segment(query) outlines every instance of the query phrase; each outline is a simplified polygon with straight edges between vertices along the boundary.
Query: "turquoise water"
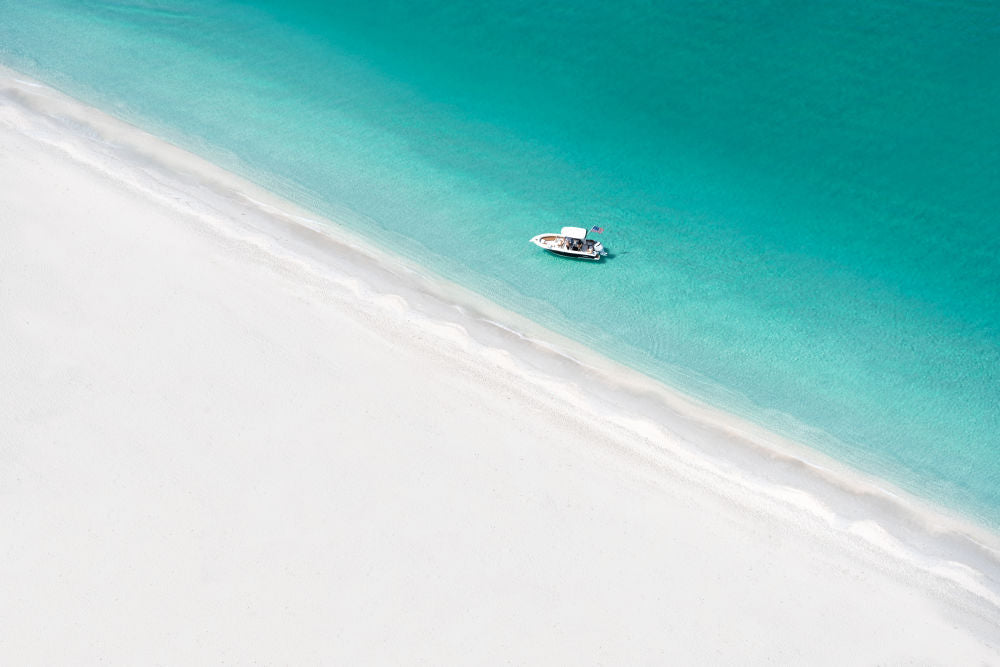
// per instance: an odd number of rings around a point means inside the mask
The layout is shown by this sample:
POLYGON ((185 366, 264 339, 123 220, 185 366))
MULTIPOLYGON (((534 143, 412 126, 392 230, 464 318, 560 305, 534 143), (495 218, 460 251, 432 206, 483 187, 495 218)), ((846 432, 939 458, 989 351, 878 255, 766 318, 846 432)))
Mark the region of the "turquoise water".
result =
POLYGON ((462 5, 438 0, 360 3, 35 0, 29 3, 0 0, 0 61, 194 150, 322 213, 347 221, 372 239, 664 381, 1000 527, 1000 52, 1000 5, 988 2, 622 2, 505 1, 462 5), (602 225, 609 259, 595 266, 552 258, 525 243, 528 237, 568 224, 602 225))

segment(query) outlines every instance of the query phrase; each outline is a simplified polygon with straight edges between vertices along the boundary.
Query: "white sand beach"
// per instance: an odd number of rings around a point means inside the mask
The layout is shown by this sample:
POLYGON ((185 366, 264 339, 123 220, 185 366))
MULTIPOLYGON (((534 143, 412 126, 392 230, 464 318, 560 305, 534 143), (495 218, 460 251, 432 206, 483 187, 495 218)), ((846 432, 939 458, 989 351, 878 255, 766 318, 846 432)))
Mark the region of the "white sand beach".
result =
POLYGON ((818 457, 805 463, 776 439, 680 397, 646 398, 674 415, 659 418, 627 392, 632 375, 610 363, 581 361, 571 344, 538 330, 525 338, 514 316, 501 329, 460 292, 335 231, 253 185, 11 71, 0 71, 0 554, 0 663, 45 664, 1000 664, 1000 584, 995 535, 928 509, 818 457))

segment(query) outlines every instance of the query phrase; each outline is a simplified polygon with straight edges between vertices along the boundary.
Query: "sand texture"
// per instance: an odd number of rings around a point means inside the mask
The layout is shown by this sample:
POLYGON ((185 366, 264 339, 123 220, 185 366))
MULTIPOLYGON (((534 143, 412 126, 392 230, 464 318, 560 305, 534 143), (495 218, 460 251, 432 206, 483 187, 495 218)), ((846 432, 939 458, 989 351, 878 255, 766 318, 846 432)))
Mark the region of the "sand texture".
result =
POLYGON ((0 96, 0 371, 0 662, 7 664, 410 664, 1000 664, 1000 633, 991 546, 959 563, 936 542, 900 541, 864 514, 843 518, 782 478, 767 493, 741 481, 742 463, 699 465, 677 429, 629 428, 625 417, 612 425, 582 402, 589 388, 519 364, 518 348, 475 337, 457 314, 442 320, 421 306, 420 278, 404 266, 363 273, 364 258, 331 259, 356 247, 288 226, 255 224, 271 204, 219 195, 218 183, 199 180, 164 148, 156 167, 142 160, 160 145, 137 132, 128 150, 94 139, 111 120, 94 121, 89 134, 44 105, 67 103, 53 92, 7 75, 0 96))

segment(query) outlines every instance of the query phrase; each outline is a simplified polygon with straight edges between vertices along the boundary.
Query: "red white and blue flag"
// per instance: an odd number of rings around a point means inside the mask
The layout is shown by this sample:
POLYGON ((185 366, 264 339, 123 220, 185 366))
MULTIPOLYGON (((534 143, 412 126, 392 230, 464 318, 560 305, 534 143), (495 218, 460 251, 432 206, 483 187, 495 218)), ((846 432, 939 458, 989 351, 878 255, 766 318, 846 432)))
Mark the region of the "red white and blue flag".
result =
POLYGON ((598 233, 603 233, 604 229, 601 227, 595 225, 590 230, 598 233))

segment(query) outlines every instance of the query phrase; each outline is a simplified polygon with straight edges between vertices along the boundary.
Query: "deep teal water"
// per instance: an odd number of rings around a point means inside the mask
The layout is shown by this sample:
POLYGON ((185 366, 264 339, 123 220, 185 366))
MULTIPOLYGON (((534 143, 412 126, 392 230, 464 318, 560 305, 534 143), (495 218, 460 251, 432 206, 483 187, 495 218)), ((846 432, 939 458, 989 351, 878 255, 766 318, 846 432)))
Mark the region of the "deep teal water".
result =
POLYGON ((323 213, 350 221, 359 231, 539 321, 659 378, 998 527, 1000 523, 1000 4, 988 2, 711 2, 446 2, 435 0, 366 3, 35 0, 29 3, 0 0, 0 61, 194 150, 323 213), (564 224, 601 225, 612 258, 596 266, 545 257, 525 240, 564 224))

